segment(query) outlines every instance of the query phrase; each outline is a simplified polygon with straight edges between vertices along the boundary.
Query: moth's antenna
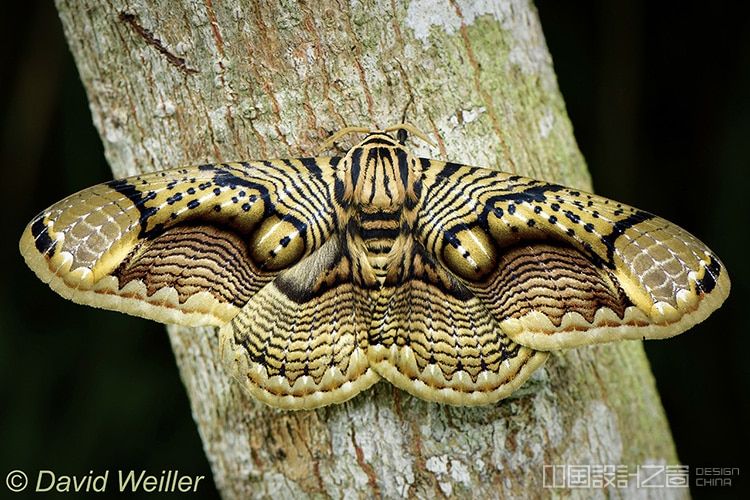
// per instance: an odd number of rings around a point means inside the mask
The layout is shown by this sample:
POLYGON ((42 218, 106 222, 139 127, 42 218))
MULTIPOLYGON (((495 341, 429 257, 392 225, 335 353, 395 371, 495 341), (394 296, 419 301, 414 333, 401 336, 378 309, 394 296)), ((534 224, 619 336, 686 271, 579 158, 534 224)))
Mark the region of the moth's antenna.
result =
POLYGON ((334 144, 336 142, 346 135, 356 133, 369 133, 371 129, 364 127, 350 126, 341 129, 336 132, 329 137, 320 147, 321 152, 331 148, 334 144))
MULTIPOLYGON (((402 114, 402 118, 400 122, 401 124, 407 123, 407 114, 409 107, 413 104, 414 100, 413 94, 411 94, 405 106, 402 114)), ((400 129, 397 135, 402 146, 404 145, 406 138, 407 134, 405 130, 403 131, 403 135, 400 131, 404 129, 400 129), (399 139, 403 136, 403 140, 399 139)))
MULTIPOLYGON (((387 133, 396 131, 399 142, 403 144, 402 137, 402 130, 404 134, 408 132, 410 134, 420 139, 425 142, 432 147, 436 147, 434 143, 429 139, 427 135, 422 132, 417 128, 411 124, 403 123, 393 125, 386 128, 382 131, 387 133)), ((406 139, 405 134, 403 137, 404 141, 406 139)))

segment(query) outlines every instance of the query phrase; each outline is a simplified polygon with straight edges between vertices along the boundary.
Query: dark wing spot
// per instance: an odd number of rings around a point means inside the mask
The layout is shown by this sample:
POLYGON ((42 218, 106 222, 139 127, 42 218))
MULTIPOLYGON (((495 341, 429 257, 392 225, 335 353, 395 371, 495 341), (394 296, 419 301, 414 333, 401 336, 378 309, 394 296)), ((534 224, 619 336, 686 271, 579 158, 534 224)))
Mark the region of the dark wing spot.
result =
POLYGON ((716 279, 720 274, 722 269, 721 265, 715 257, 712 255, 708 266, 704 266, 704 277, 696 282, 696 286, 698 290, 704 293, 710 293, 716 287, 716 279))
POLYGON ((34 237, 37 250, 41 253, 46 255, 50 255, 54 253, 56 242, 52 240, 48 233, 48 229, 44 222, 42 217, 40 215, 33 223, 31 227, 32 236, 34 237))
POLYGON ((572 222, 576 224, 580 223, 580 216, 570 211, 565 211, 565 216, 572 222))
POLYGON ((182 200, 183 196, 182 193, 177 193, 172 196, 167 198, 166 202, 170 205, 172 205, 177 202, 181 200, 182 200))

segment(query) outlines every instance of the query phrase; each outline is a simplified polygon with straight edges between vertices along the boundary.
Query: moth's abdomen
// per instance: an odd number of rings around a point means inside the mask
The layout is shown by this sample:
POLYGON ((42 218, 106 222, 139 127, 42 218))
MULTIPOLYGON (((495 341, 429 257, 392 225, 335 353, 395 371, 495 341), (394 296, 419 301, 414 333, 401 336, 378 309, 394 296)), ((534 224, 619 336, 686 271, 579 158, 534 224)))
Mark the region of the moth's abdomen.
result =
POLYGON ((354 229, 361 237, 369 251, 376 254, 385 253, 389 252, 394 240, 399 236, 401 229, 401 210, 392 212, 382 211, 377 211, 369 212, 361 211, 354 218, 354 229))
POLYGON ((391 253, 400 251, 396 243, 402 233, 402 210, 390 211, 368 209, 355 212, 351 217, 348 230, 350 236, 355 242, 353 248, 363 253, 374 276, 382 283, 389 271, 389 264, 395 260, 391 253))

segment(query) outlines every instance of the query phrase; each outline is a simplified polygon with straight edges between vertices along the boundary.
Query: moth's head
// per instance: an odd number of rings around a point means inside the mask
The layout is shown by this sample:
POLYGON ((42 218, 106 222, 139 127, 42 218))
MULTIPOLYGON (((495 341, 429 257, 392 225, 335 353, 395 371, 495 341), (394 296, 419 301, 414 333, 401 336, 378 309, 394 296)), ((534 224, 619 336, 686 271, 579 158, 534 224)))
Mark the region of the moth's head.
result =
POLYGON ((404 147, 402 141, 385 131, 369 132, 361 142, 350 149, 339 164, 339 174, 343 177, 344 199, 366 211, 397 211, 409 202, 417 202, 419 183, 421 177, 421 162, 404 147))

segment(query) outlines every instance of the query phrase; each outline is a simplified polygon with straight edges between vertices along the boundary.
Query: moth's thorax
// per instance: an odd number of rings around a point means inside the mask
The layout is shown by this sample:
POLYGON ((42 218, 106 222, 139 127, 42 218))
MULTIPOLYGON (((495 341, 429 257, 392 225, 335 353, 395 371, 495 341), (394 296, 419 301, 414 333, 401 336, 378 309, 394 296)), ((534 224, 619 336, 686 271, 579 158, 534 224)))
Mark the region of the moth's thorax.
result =
POLYGON ((364 281, 384 281, 392 262, 397 260, 404 246, 403 241, 407 236, 414 218, 413 211, 419 196, 419 163, 403 146, 386 134, 373 133, 351 150, 342 161, 339 167, 343 188, 342 197, 343 205, 347 207, 344 217, 350 248, 362 257, 364 272, 371 275, 364 281))
POLYGON ((349 151, 339 166, 339 174, 343 179, 343 200, 355 210, 393 212, 399 210, 405 205, 414 204, 418 195, 414 189, 418 178, 418 162, 402 145, 386 134, 374 133, 349 151))

